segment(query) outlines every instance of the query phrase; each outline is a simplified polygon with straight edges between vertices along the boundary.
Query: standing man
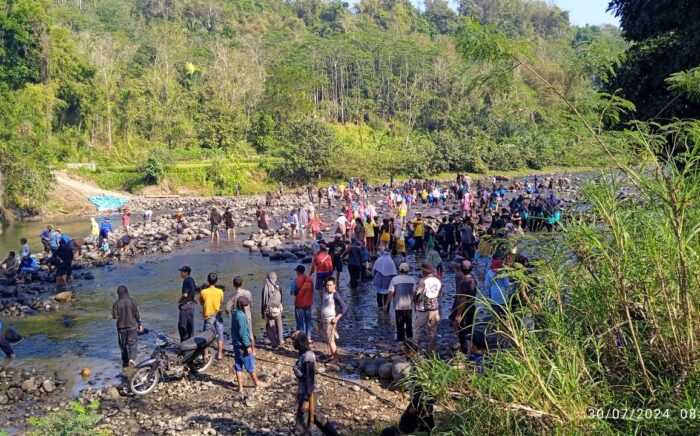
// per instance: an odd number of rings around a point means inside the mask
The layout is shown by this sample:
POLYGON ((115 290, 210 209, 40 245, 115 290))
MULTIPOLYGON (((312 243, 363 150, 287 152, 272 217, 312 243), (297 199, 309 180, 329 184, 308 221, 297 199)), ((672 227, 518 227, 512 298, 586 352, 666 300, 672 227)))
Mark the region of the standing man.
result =
POLYGON ((210 227, 211 235, 211 241, 219 241, 220 236, 219 234, 220 230, 220 226, 222 222, 222 216, 217 208, 214 206, 211 210, 209 216, 210 227))
POLYGON ((413 338, 413 329, 412 324, 413 310, 413 304, 415 293, 416 279, 409 275, 410 269, 409 264, 404 262, 399 265, 399 275, 393 278, 389 286, 389 294, 385 311, 393 301, 396 321, 397 337, 397 341, 405 341, 413 338))
POLYGON ((253 382, 255 388, 262 387, 255 373, 255 355, 252 346, 250 328, 246 314, 246 307, 249 311, 250 301, 245 296, 241 296, 236 301, 236 308, 232 314, 231 327, 231 337, 234 354, 234 370, 237 382, 237 391, 242 392, 243 386, 242 384, 241 373, 245 369, 253 382))
POLYGON ((313 286, 310 276, 305 275, 305 266, 299 265, 295 268, 296 276, 293 286, 293 290, 292 294, 294 295, 296 330, 305 333, 306 337, 310 340, 311 336, 312 324, 313 286))
POLYGON ((348 267, 350 278, 350 286, 351 290, 356 290, 360 282, 364 265, 362 249, 361 243, 357 240, 353 239, 351 244, 345 251, 344 255, 348 260, 348 267))
POLYGON ((191 276, 191 268, 188 266, 184 266, 179 269, 181 279, 183 280, 182 285, 182 291, 178 306, 179 310, 178 325, 178 329, 181 342, 185 341, 193 336, 194 328, 194 316, 195 298, 197 290, 196 284, 194 280, 191 276))
POLYGON ((476 303, 477 281, 471 273, 472 269, 472 265, 470 261, 466 260, 461 263, 461 279, 457 284, 455 297, 450 317, 452 325, 458 335, 461 351, 467 356, 470 348, 468 342, 471 336, 474 319, 476 303))
POLYGON ((412 223, 413 229, 413 234, 415 242, 415 252, 417 255, 424 252, 424 246, 425 224, 423 221, 421 213, 416 213, 416 216, 412 223))
POLYGON ((343 317, 347 309, 347 305, 337 292, 337 285, 334 277, 329 277, 326 282, 326 289, 322 297, 321 318, 321 329, 324 341, 327 343, 329 352, 329 360, 333 361, 337 356, 337 348, 336 344, 337 328, 338 321, 343 317))
POLYGON ((137 350, 138 332, 143 331, 139 311, 137 305, 129 295, 128 288, 122 285, 117 288, 118 300, 113 304, 112 311, 112 317, 116 320, 116 324, 118 335, 118 341, 121 352, 122 364, 123 368, 134 366, 137 355, 137 350))
POLYGON ((416 315, 414 333, 414 338, 420 349, 427 351, 436 351, 436 341, 437 329, 440 318, 439 311, 439 298, 442 288, 442 283, 434 274, 434 267, 429 263, 422 263, 422 277, 416 288, 416 293, 414 298, 415 302, 416 315))
POLYGON ((235 224, 233 213, 230 207, 227 207, 224 212, 223 219, 226 231, 227 239, 229 241, 235 240, 236 237, 235 224))
POLYGON ((266 211, 262 209, 261 205, 257 205, 256 212, 256 219, 259 230, 265 231, 269 229, 269 222, 266 211))
POLYGON ((213 329, 216 333, 218 341, 218 360, 223 359, 224 335, 224 324, 221 311, 224 295, 223 291, 216 285, 218 281, 218 275, 213 272, 208 274, 207 280, 209 286, 201 291, 200 296, 200 302, 202 306, 204 323, 203 330, 213 329))
POLYGON ((239 298, 244 297, 248 300, 249 304, 244 309, 248 322, 251 347, 255 354, 255 338, 253 332, 252 314, 250 309, 253 299, 250 291, 242 288, 243 284, 242 278, 240 276, 236 276, 233 280, 234 292, 226 303, 226 313, 233 313, 237 306, 239 298))

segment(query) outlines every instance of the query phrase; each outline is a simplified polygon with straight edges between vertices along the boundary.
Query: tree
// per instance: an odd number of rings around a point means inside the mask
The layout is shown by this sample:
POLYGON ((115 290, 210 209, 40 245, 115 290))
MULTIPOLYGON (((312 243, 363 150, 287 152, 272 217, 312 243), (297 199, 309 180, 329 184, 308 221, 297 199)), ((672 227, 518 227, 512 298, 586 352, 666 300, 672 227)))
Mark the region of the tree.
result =
POLYGON ((0 13, 0 92, 4 87, 15 90, 20 88, 26 83, 37 83, 46 78, 46 62, 45 58, 46 42, 48 38, 48 19, 44 2, 33 0, 4 0, 4 4, 0 13))
POLYGON ((633 42, 626 54, 625 59, 617 69, 615 77, 609 83, 608 87, 611 92, 621 89, 623 97, 633 102, 638 110, 633 116, 640 120, 668 121, 674 118, 700 118, 700 103, 692 100, 689 96, 669 89, 666 80, 673 74, 700 66, 700 2, 681 0, 659 0, 652 2, 641 0, 612 0, 609 7, 620 19, 624 37, 633 42))
POLYGON ((444 34, 453 32, 457 27, 457 15, 450 7, 446 0, 425 0, 425 16, 429 22, 433 25, 437 33, 444 34))
POLYGON ((302 120, 291 122, 283 128, 279 141, 279 146, 272 154, 280 159, 272 171, 272 176, 281 181, 295 183, 303 183, 326 176, 330 175, 330 162, 337 145, 334 132, 324 123, 320 120, 315 118, 307 118, 302 120))

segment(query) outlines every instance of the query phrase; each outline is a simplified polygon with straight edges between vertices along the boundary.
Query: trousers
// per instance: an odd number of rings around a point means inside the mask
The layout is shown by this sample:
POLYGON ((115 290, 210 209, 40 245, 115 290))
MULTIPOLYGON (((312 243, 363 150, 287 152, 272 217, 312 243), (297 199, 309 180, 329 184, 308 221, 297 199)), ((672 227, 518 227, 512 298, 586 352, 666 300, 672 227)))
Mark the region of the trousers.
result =
POLYGON ((118 341, 121 352, 122 364, 123 368, 129 366, 129 361, 135 361, 137 357, 137 344, 138 336, 137 329, 118 329, 118 341))
POLYGON ((178 324, 178 330, 180 337, 181 342, 186 340, 192 337, 194 332, 194 305, 189 303, 180 307, 179 311, 178 324))
POLYGON ((311 308, 295 308, 295 312, 296 330, 306 333, 307 338, 311 339, 312 325, 312 312, 311 308))
POLYGON ((403 341, 413 338, 412 315, 412 310, 395 310, 395 314, 397 334, 397 341, 403 341))

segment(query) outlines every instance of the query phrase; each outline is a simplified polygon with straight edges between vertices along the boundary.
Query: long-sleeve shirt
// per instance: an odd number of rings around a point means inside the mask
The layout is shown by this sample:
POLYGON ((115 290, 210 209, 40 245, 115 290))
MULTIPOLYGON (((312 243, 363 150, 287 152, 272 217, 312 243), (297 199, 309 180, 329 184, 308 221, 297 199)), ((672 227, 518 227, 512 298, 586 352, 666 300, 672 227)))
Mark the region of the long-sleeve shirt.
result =
MULTIPOLYGON (((226 303, 225 309, 227 313, 232 313, 237 310, 238 300, 241 296, 245 296, 249 301, 252 306, 252 295, 250 291, 242 288, 238 288, 234 292, 226 303)), ((253 324, 252 319, 252 314, 250 309, 251 305, 245 307, 245 312, 248 322, 250 334, 252 339, 252 328, 253 324)))
POLYGON ((140 316, 138 308, 134 301, 130 297, 126 296, 118 299, 113 305, 112 310, 112 315, 113 319, 116 319, 116 323, 117 329, 137 329, 141 324, 140 316))
POLYGON ((347 309, 347 305, 337 292, 333 293, 324 292, 322 301, 321 314, 322 319, 327 320, 333 319, 339 314, 344 315, 347 309), (341 309, 338 312, 338 306, 341 309))
POLYGON ((243 311, 237 309, 232 313, 231 332, 231 338, 233 347, 247 348, 251 346, 251 338, 250 329, 246 315, 243 311))

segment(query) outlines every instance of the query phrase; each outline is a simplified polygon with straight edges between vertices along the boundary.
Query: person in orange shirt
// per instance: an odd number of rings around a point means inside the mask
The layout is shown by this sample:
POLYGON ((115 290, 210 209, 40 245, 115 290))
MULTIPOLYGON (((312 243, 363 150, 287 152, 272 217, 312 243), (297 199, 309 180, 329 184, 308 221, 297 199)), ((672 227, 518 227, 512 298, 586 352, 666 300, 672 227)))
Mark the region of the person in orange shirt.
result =
POLYGON ((313 283, 309 275, 305 275, 305 266, 299 265, 295 268, 296 276, 292 285, 292 294, 294 295, 296 330, 305 333, 310 341, 312 328, 313 283))

